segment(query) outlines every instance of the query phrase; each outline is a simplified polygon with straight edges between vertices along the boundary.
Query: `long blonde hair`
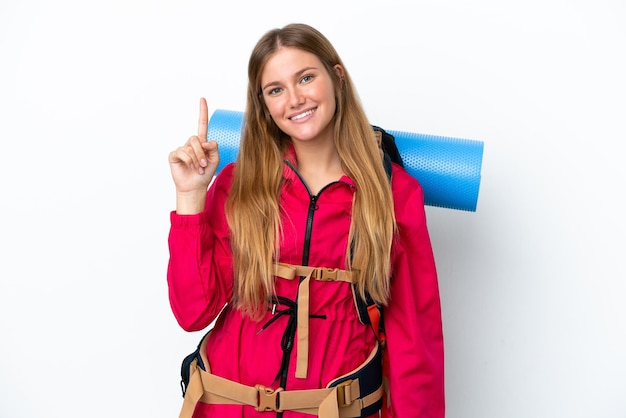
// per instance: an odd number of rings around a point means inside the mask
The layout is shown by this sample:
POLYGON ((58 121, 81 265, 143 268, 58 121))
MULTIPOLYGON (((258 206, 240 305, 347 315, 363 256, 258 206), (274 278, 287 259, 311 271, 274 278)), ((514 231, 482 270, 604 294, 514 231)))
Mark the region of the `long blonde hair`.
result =
POLYGON ((367 293, 378 303, 386 304, 389 298, 390 280, 390 256, 395 224, 391 188, 382 163, 381 153, 348 72, 331 43, 319 31, 305 24, 291 24, 282 28, 269 31, 258 41, 249 58, 247 100, 241 142, 232 186, 227 203, 227 219, 230 227, 235 276, 233 301, 238 308, 253 317, 259 317, 265 305, 265 299, 274 293, 273 263, 278 260, 278 248, 281 229, 281 212, 279 197, 283 171, 283 157, 290 140, 277 126, 271 118, 261 95, 261 75, 268 58, 282 47, 294 47, 317 56, 333 79, 337 106, 334 121, 335 145, 345 172, 356 184, 346 259, 346 267, 357 272, 356 286, 362 297, 367 293), (338 79, 333 68, 337 63, 344 68, 344 78, 338 79))

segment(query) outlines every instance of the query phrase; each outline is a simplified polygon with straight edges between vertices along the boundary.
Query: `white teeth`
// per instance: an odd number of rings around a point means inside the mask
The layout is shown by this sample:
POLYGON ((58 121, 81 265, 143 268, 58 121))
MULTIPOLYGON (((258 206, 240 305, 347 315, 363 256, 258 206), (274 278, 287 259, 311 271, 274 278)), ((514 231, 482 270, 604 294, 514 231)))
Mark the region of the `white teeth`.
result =
POLYGON ((303 113, 290 118, 292 120, 298 120, 303 118, 315 112, 314 111, 313 109, 308 111, 307 111, 303 113))

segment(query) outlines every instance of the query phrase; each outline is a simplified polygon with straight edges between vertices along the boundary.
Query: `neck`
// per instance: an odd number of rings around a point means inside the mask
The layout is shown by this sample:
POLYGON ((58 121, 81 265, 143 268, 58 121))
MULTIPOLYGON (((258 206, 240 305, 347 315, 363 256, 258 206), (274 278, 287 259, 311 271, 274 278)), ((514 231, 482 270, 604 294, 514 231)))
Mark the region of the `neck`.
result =
POLYGON ((325 185, 338 180, 344 175, 341 162, 335 146, 333 140, 321 141, 294 142, 294 147, 297 158, 298 170, 312 194, 317 194, 325 185))

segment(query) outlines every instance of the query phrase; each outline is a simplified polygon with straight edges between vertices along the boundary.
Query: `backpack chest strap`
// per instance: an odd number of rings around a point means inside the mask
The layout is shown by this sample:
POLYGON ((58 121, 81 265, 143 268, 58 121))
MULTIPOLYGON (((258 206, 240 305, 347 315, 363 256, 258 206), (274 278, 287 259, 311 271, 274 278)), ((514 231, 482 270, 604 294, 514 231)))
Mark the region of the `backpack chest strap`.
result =
POLYGON ((320 281, 336 281, 353 283, 353 279, 354 273, 351 271, 333 268, 304 266, 288 264, 286 263, 274 263, 274 275, 283 279, 292 280, 296 277, 309 276, 320 281))
POLYGON ((321 267, 315 267, 276 263, 274 266, 275 276, 292 281, 296 277, 301 278, 298 289, 297 310, 297 323, 296 370, 295 374, 296 378, 306 378, 308 371, 309 335, 309 313, 310 283, 311 279, 322 281, 335 281, 353 283, 353 279, 354 273, 351 271, 321 267))

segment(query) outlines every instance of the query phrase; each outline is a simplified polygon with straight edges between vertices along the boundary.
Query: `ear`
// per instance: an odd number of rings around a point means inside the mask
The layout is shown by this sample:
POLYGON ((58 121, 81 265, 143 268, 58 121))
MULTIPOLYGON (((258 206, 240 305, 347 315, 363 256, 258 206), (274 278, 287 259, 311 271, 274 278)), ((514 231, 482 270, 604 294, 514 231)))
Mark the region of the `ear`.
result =
POLYGON ((344 86, 343 85, 345 79, 345 75, 343 67, 339 64, 336 64, 333 68, 336 76, 337 76, 339 83, 340 86, 344 86))

